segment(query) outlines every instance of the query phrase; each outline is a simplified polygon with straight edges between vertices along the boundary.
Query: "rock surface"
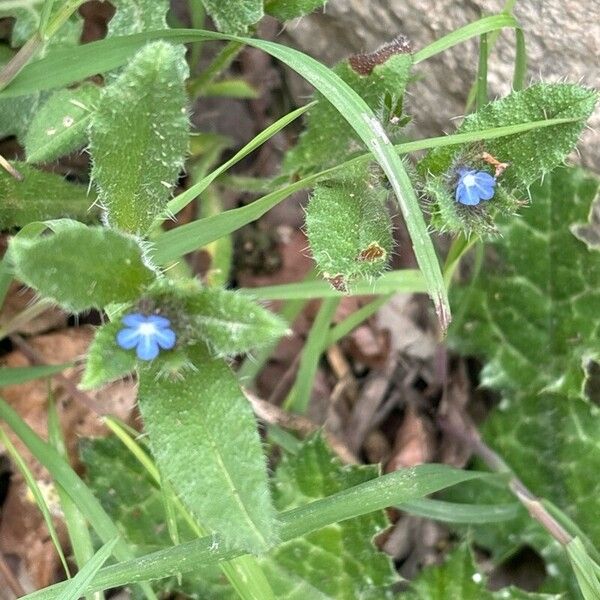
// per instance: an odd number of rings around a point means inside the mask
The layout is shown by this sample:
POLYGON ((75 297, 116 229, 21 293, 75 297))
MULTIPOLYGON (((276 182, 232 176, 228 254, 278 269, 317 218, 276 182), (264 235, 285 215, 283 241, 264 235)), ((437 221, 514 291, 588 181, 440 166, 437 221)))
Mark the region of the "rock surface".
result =
MULTIPOLYGON (((291 44, 330 65, 356 52, 371 51, 401 33, 409 36, 416 51, 448 33, 477 19, 482 15, 500 12, 503 6, 501 0, 329 0, 324 13, 316 13, 290 23, 283 34, 291 44)), ((522 0, 516 3, 514 13, 525 31, 529 64, 529 81, 561 81, 580 82, 600 89, 600 0, 522 0)), ((415 72, 419 79, 412 87, 406 109, 415 119, 412 133, 417 136, 430 136, 452 131, 451 119, 463 114, 466 99, 477 70, 478 44, 476 38, 454 47, 418 65, 415 72)), ((514 58, 515 36, 513 30, 504 30, 499 37, 489 61, 490 97, 502 96, 510 91, 514 58)), ((600 106, 594 114, 579 146, 580 156, 574 159, 600 172, 600 106)))

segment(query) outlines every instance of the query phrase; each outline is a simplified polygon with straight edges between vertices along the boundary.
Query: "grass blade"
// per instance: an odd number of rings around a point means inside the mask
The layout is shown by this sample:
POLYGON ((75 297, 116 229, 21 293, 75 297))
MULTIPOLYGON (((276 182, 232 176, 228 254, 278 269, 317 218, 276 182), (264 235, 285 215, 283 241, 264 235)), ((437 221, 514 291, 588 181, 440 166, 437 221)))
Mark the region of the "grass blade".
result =
POLYGON ((320 280, 270 286, 266 286, 259 288, 242 288, 239 292, 247 294, 259 300, 294 300, 318 298, 338 298, 355 295, 386 295, 394 292, 419 293, 426 291, 424 279, 420 271, 407 269, 406 270, 390 271, 374 281, 358 281, 353 283, 350 295, 337 291, 326 281, 320 280))
POLYGON ((71 576, 70 571, 53 522, 50 509, 47 502, 38 485, 33 474, 27 464, 2 428, 0 426, 0 441, 21 473, 29 490, 31 491, 36 503, 42 514, 51 539, 56 549, 65 572, 70 579, 71 576))
POLYGON ((525 83, 527 72, 527 58, 525 38, 523 30, 519 28, 515 30, 516 36, 516 47, 515 62, 512 86, 513 90, 517 91, 521 90, 525 87, 525 83))
MULTIPOLYGON (((442 465, 427 464, 394 472, 348 489, 329 497, 286 512, 280 515, 282 541, 293 539, 334 523, 422 497, 465 481, 498 476, 472 471, 463 471, 442 465)), ((212 535, 195 541, 160 551, 129 561, 101 569, 86 591, 93 591, 140 581, 146 581, 165 577, 181 572, 191 571, 199 564, 214 564, 240 556, 240 551, 228 548, 212 535)), ((54 600, 66 584, 58 584, 25 596, 22 600, 54 600)))
POLYGON ((508 504, 488 505, 455 503, 424 498, 397 505, 397 508, 411 514, 442 522, 472 524, 481 524, 495 522, 502 522, 516 518, 522 509, 521 505, 517 502, 508 504))
MULTIPOLYGON (((87 522, 75 504, 60 484, 56 483, 56 488, 76 563, 79 570, 94 557, 94 549, 87 522)), ((67 455, 66 449, 60 426, 56 405, 50 394, 48 405, 48 434, 49 442, 64 459, 67 455)), ((98 600, 105 597, 101 592, 87 596, 88 600, 98 600)))
MULTIPOLYGON (((88 488, 65 460, 58 453, 52 446, 40 438, 1 397, 0 400, 0 418, 4 420, 35 457, 50 473, 57 484, 62 486, 68 495, 73 500, 104 543, 108 542, 119 536, 118 529, 88 488)), ((134 553, 123 540, 119 540, 112 551, 118 560, 127 560, 134 558, 134 553)), ((142 586, 147 597, 153 600, 157 600, 156 595, 146 583, 142 586)))
POLYGON ((310 330, 307 340, 303 348, 295 383, 284 404, 286 410, 299 413, 305 413, 308 407, 318 365, 327 338, 330 330, 330 325, 341 298, 334 297, 324 299, 310 330))
POLYGON ((55 596, 55 600, 78 600, 84 593, 91 581, 110 556, 119 538, 115 538, 102 546, 98 551, 72 579, 68 583, 59 595, 55 596))
POLYGON ((574 538, 566 547, 567 553, 578 582, 582 595, 585 600, 596 600, 600 599, 600 583, 598 579, 598 568, 594 561, 589 557, 583 544, 579 538, 574 538))
POLYGON ((488 49, 488 39, 487 34, 482 34, 480 38, 478 71, 476 89, 476 110, 488 103, 488 58, 489 54, 488 49))
POLYGON ((500 14, 482 18, 476 21, 458 29, 435 41, 414 54, 414 63, 416 64, 425 60, 471 38, 483 35, 504 28, 518 28, 519 24, 513 16, 508 14, 500 14))
POLYGON ((44 365, 25 367, 4 368, 0 370, 0 387, 20 384, 37 379, 51 376, 60 373, 74 364, 72 363, 65 363, 58 365, 44 365))

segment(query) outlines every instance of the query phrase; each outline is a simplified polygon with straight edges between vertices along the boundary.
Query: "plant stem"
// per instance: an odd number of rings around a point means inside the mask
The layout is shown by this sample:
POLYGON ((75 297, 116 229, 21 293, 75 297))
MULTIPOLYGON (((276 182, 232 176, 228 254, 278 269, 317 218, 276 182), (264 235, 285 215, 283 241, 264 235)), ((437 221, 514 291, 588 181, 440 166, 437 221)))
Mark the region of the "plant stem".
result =
POLYGON ((24 325, 28 323, 40 315, 53 306, 53 302, 46 299, 42 299, 34 303, 8 321, 3 327, 0 327, 0 340, 19 330, 24 325))

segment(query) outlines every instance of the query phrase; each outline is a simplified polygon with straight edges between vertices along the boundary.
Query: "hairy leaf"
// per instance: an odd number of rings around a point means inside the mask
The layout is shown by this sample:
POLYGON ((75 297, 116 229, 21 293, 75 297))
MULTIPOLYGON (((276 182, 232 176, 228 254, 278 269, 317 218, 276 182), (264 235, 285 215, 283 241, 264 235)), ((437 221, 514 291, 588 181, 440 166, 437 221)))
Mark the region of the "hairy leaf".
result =
POLYGON ((446 600, 452 598, 464 600, 560 600, 563 596, 531 593, 512 587, 493 592, 487 589, 485 578, 476 568, 468 546, 462 545, 451 553, 443 565, 428 567, 412 582, 410 591, 400 595, 400 599, 413 600, 446 600))
POLYGON ((247 32, 249 27, 259 21, 263 16, 263 0, 202 0, 206 10, 213 20, 219 30, 227 33, 240 34, 247 32))
POLYGON ((110 303, 129 302, 138 298, 143 288, 152 282, 155 275, 144 263, 140 246, 135 239, 112 230, 100 227, 87 227, 78 223, 51 235, 35 239, 16 237, 12 240, 9 249, 16 276, 42 296, 51 299, 71 312, 79 312, 93 308, 102 308, 110 303))
POLYGON ((130 232, 145 232, 166 206, 171 190, 182 167, 188 141, 188 123, 184 85, 187 69, 182 59, 182 49, 160 41, 148 45, 138 52, 116 80, 105 89, 91 123, 90 136, 90 149, 93 160, 92 176, 99 190, 100 201, 107 211, 108 220, 111 225, 130 232))
POLYGON ((121 348, 116 342, 116 337, 119 330, 123 328, 123 324, 116 318, 113 322, 104 325, 97 329, 94 339, 88 349, 85 370, 80 384, 81 388, 86 390, 96 388, 121 378, 132 372, 136 365, 136 357, 135 352, 121 348))
MULTIPOLYGON (((501 391, 502 399, 498 408, 486 422, 483 433, 489 444, 500 453, 531 490, 553 502, 572 519, 596 545, 600 544, 600 523, 597 518, 597 499, 600 494, 600 485, 595 475, 600 469, 600 453, 596 442, 600 437, 600 410, 587 399, 593 391, 592 373, 600 355, 600 341, 597 334, 600 323, 600 256, 570 231, 572 226, 586 221, 600 185, 598 179, 581 170, 560 168, 546 177, 543 183, 532 187, 532 205, 521 218, 514 218, 500 226, 502 237, 495 242, 497 264, 484 272, 470 288, 459 289, 454 296, 455 307, 465 310, 462 332, 453 331, 454 342, 464 353, 482 355, 487 361, 481 375, 482 384, 501 391)), ((521 519, 504 524, 500 530, 491 524, 477 531, 476 539, 500 554, 514 547, 515 543, 528 543, 539 550, 551 566, 549 573, 563 579, 571 576, 564 554, 542 529, 523 514, 521 519)), ((477 501, 499 501, 498 491, 479 490, 477 501)))
POLYGON ((79 148, 85 145, 87 140, 87 128, 93 113, 94 105, 100 95, 100 88, 92 84, 84 84, 78 88, 58 91, 52 94, 36 113, 31 122, 24 139, 27 161, 31 163, 48 162, 79 148))
POLYGON ((265 0, 265 12, 278 19, 283 21, 293 19, 310 13, 317 9, 325 6, 328 0, 265 0))
MULTIPOLYGON (((402 98, 409 78, 412 65, 409 42, 403 38, 399 38, 373 54, 353 56, 350 60, 339 63, 333 70, 336 74, 358 93, 375 112, 381 122, 393 131, 395 121, 402 123, 402 98)), ((336 108, 316 92, 315 99, 319 100, 318 104, 307 113, 306 121, 306 129, 301 136, 297 145, 285 157, 284 170, 302 174, 341 163, 351 156, 364 152, 364 147, 354 130, 336 108)))
POLYGON ((112 0, 112 4, 116 7, 116 11, 108 26, 107 37, 127 35, 146 31, 167 29, 166 15, 169 9, 169 4, 168 0, 112 0))
MULTIPOLYGON (((384 599, 393 597, 390 586, 398 580, 390 558, 375 548, 373 538, 389 524, 383 510, 326 527, 278 546, 262 561, 277 598, 300 600, 305 598, 347 600, 358 598, 384 599)), ((297 455, 285 455, 277 469, 273 482, 275 503, 279 511, 289 510, 328 496, 377 477, 379 468, 372 466, 358 466, 344 467, 334 456, 320 436, 315 436, 303 443, 297 455)))
POLYGON ((485 147, 468 149, 452 147, 436 148, 420 164, 420 172, 440 175, 449 170, 454 161, 468 162, 474 153, 485 151, 508 166, 503 174, 499 177, 499 181, 509 193, 522 192, 530 185, 562 162, 568 153, 573 149, 586 122, 594 109, 597 98, 597 91, 574 84, 550 84, 540 83, 521 91, 514 92, 502 99, 490 103, 467 117, 459 128, 457 133, 466 133, 489 127, 504 126, 563 117, 579 119, 575 121, 532 130, 528 132, 486 141, 485 147))
POLYGON ((161 282, 149 293, 156 304, 179 328, 183 342, 194 344, 199 341, 205 342, 215 354, 223 356, 244 353, 265 345, 278 339, 286 333, 287 325, 279 316, 261 306, 247 295, 212 287, 201 287, 195 281, 177 286, 168 282, 161 282))
POLYGON ((140 374, 139 402, 142 415, 159 468, 169 480, 183 501, 205 527, 220 534, 227 545, 253 552, 264 552, 277 541, 277 522, 268 487, 266 464, 251 407, 241 391, 233 374, 223 360, 211 358, 206 349, 199 345, 188 350, 193 368, 176 373, 163 373, 160 363, 147 366, 140 374))
POLYGON ((29 165, 16 161, 11 164, 23 177, 22 181, 18 180, 3 169, 0 169, 0 196, 2 200, 0 207, 0 229, 4 230, 16 227, 21 227, 33 221, 41 221, 63 217, 71 217, 87 221, 94 220, 98 215, 98 211, 93 208, 94 197, 88 193, 87 187, 77 184, 68 182, 61 176, 51 173, 40 171, 29 165))
POLYGON ((389 192, 375 182, 370 182, 368 173, 358 170, 339 179, 327 181, 316 186, 306 211, 306 224, 308 237, 315 262, 325 278, 331 281, 337 289, 344 289, 356 279, 375 277, 382 274, 387 265, 393 244, 391 219, 385 204, 389 192))

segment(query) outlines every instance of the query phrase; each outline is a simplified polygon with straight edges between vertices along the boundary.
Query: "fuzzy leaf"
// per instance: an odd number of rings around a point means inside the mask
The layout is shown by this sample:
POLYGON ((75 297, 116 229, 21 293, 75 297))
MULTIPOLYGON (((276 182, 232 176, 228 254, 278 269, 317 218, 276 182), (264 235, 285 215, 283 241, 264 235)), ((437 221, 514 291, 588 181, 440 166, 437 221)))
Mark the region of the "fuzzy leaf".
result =
POLYGON ((470 550, 466 545, 462 545, 451 553, 443 565, 429 567, 424 570, 411 585, 411 591, 400 595, 400 599, 413 600, 445 600, 449 599, 476 600, 560 600, 563 596, 531 593, 512 587, 493 592, 487 589, 484 576, 476 568, 470 550))
MULTIPOLYGON (((453 299, 455 307, 465 310, 463 331, 453 331, 454 342, 463 353, 482 355, 487 361, 481 375, 482 384, 500 391, 503 396, 498 408, 484 425, 483 434, 487 442, 502 455, 527 486, 540 496, 550 500, 575 521, 596 545, 600 545, 600 523, 597 517, 597 503, 600 487, 596 474, 600 469, 600 453, 596 444, 600 436, 600 410, 587 399, 591 381, 590 376, 600 356, 600 342, 597 333, 600 323, 600 256, 571 233, 570 226, 585 221, 600 187, 600 181, 582 170, 560 168, 545 178, 544 183, 532 187, 532 205, 521 218, 513 218, 500 227, 502 235, 494 244, 498 261, 494 269, 486 269, 470 289, 459 289, 453 299)), ((548 589, 564 589, 562 580, 576 587, 564 553, 539 526, 523 513, 522 517, 498 528, 492 524, 476 529, 476 540, 499 554, 514 548, 515 543, 527 543, 538 549, 550 565, 548 570, 557 580, 548 584, 548 589)), ((460 500, 476 498, 478 502, 501 500, 496 489, 467 493, 460 500)))
MULTIPOLYGON (((162 548, 166 548, 172 545, 166 525, 166 518, 161 491, 145 469, 115 436, 105 438, 81 440, 79 446, 81 460, 86 468, 86 481, 123 536, 141 555, 162 548)), ((178 592, 201 598, 214 598, 220 600, 237 598, 234 591, 224 582, 221 572, 217 565, 209 567, 198 565, 193 573, 184 574, 180 583, 175 577, 153 582, 153 586, 157 593, 167 595, 178 592)), ((184 519, 178 519, 178 528, 183 542, 194 539, 194 534, 190 532, 184 519)))
POLYGON ((102 308, 110 303, 127 302, 137 299, 144 287, 151 283, 155 275, 143 262, 141 248, 135 239, 106 228, 98 227, 86 227, 80 224, 74 224, 51 235, 35 239, 16 237, 12 240, 9 249, 16 276, 42 296, 51 299, 71 312, 79 312, 93 308, 102 308))
POLYGON ((172 374, 163 372, 159 361, 146 367, 140 374, 139 403, 144 422, 159 469, 170 481, 178 495, 204 526, 220 534, 227 545, 253 552, 264 552, 277 541, 277 522, 268 487, 266 464, 251 407, 241 391, 233 374, 222 360, 211 358, 206 349, 198 345, 188 351, 193 368, 172 374))
POLYGON ((215 354, 223 356, 241 354, 268 344, 278 339, 286 333, 287 325, 278 315, 264 308, 246 295, 213 287, 201 287, 195 281, 177 286, 162 281, 155 289, 151 291, 151 296, 161 310, 177 325, 184 343, 196 343, 200 341, 205 342, 215 354))
MULTIPOLYGON (((372 54, 358 55, 339 64, 332 70, 357 92, 376 113, 381 122, 392 129, 387 135, 394 134, 392 122, 402 118, 402 98, 409 78, 412 65, 412 57, 409 43, 402 37, 372 54)), ((288 172, 305 173, 341 163, 351 156, 365 151, 362 143, 353 129, 339 112, 326 100, 317 92, 314 97, 320 102, 306 114, 306 129, 302 134, 296 147, 287 153, 284 164, 284 170, 288 172)))
POLYGON ((112 0, 112 4, 116 7, 116 11, 108 26, 107 37, 122 36, 138 33, 145 31, 162 30, 167 28, 166 15, 169 9, 169 4, 168 0, 112 0))
POLYGON ((79 148, 86 144, 87 136, 87 128, 91 119, 94 104, 100 95, 100 87, 90 84, 84 84, 78 88, 58 91, 51 95, 36 113, 31 122, 24 139, 27 161, 31 163, 48 162, 79 148))
POLYGON ((92 176, 99 190, 100 201, 107 211, 108 221, 114 226, 133 233, 145 232, 158 214, 164 210, 174 183, 182 167, 188 141, 188 120, 185 107, 184 81, 187 76, 187 68, 182 60, 182 49, 161 41, 147 45, 138 52, 116 80, 105 89, 91 123, 90 136, 90 150, 93 160, 92 176))
POLYGON ((86 186, 68 182, 61 176, 51 173, 40 171, 27 164, 15 161, 11 164, 23 176, 23 180, 19 181, 3 169, 0 169, 0 195, 2 202, 0 209, 0 229, 4 230, 16 227, 21 227, 33 221, 41 221, 63 217, 71 217, 89 221, 97 217, 97 211, 92 208, 94 197, 89 194, 86 186))
POLYGON ((202 0, 206 10, 213 20, 219 30, 227 33, 238 34, 246 33, 249 27, 259 21, 263 16, 263 0, 202 0))
POLYGON ((265 12, 282 21, 293 19, 310 13, 317 9, 325 6, 328 0, 265 0, 265 12))
MULTIPOLYGON (((593 111, 597 98, 597 91, 573 84, 550 84, 540 83, 521 91, 514 92, 502 99, 490 103, 467 117, 459 128, 457 133, 465 133, 487 128, 518 124, 555 118, 577 118, 575 122, 535 129, 528 132, 487 141, 484 148, 479 148, 479 153, 484 150, 500 161, 510 164, 499 180, 508 193, 523 192, 530 185, 562 162, 567 155, 575 146, 586 121, 593 111)), ((419 165, 420 172, 440 175, 449 170, 455 160, 461 161, 461 154, 465 155, 465 148, 447 147, 434 149, 419 165)))
MULTIPOLYGON (((304 598, 350 600, 357 598, 392 598, 391 587, 398 579, 389 557, 375 548, 373 538, 387 526, 388 522, 384 512, 380 511, 326 527, 278 546, 263 561, 267 575, 277 597, 292 600, 300 600, 304 598)), ((279 511, 289 510, 328 496, 377 477, 379 473, 376 466, 356 466, 344 467, 328 448, 321 436, 314 436, 303 443, 297 455, 285 455, 277 468, 273 483, 275 504, 279 511)))
POLYGON ((117 319, 98 328, 91 344, 88 349, 85 370, 80 385, 81 389, 87 390, 99 387, 122 378, 133 371, 136 366, 136 357, 135 352, 125 350, 116 343, 117 332, 124 327, 120 321, 117 319))
POLYGON ((37 93, 29 95, 12 98, 0 98, 0 139, 14 135, 18 141, 23 140, 29 125, 34 117, 40 103, 40 98, 41 94, 37 93))
POLYGON ((344 289, 355 280, 380 276, 386 268, 393 244, 391 219, 385 204, 388 195, 386 190, 369 181, 368 172, 359 172, 348 174, 342 178, 325 182, 316 186, 306 211, 306 224, 308 237, 315 262, 325 278, 333 282, 336 289, 344 289))

